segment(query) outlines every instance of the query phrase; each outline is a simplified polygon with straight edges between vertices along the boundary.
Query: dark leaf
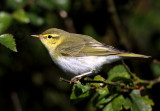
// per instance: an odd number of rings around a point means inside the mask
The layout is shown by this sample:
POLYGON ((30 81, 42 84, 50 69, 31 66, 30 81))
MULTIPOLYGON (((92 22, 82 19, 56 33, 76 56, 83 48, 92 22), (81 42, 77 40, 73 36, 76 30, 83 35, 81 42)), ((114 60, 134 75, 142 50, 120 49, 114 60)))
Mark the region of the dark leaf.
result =
POLYGON ((130 76, 127 71, 123 65, 118 65, 116 66, 109 71, 108 76, 108 80, 111 81, 115 79, 115 78, 119 78, 120 77, 121 78, 130 79, 130 76))
POLYGON ((25 9, 18 9, 13 13, 13 17, 17 20, 24 23, 29 23, 30 21, 30 20, 25 11, 23 10, 25 9))
POLYGON ((12 21, 12 19, 11 15, 5 12, 0 12, 0 34, 7 29, 10 25, 12 21))
POLYGON ((146 97, 144 100, 144 98, 140 96, 140 91, 138 90, 133 90, 130 95, 132 99, 132 109, 131 107, 132 111, 152 111, 152 108, 150 104, 151 104, 153 103, 149 101, 149 105, 148 103, 148 99, 146 100, 145 101, 146 97))
POLYGON ((120 95, 116 97, 108 104, 107 104, 103 110, 106 111, 119 111, 123 109, 122 105, 123 106, 124 105, 124 101, 125 101, 123 96, 121 95, 120 95))
POLYGON ((132 103, 130 99, 128 98, 126 98, 124 103, 124 107, 126 110, 131 109, 132 105, 132 103))
POLYGON ((2 34, 4 35, 0 35, 0 43, 7 47, 8 48, 15 52, 17 52, 15 40, 11 34, 2 34))
POLYGON ((77 102, 84 99, 89 96, 90 96, 90 85, 89 84, 83 85, 79 82, 74 86, 73 87, 72 92, 70 98, 72 102, 77 102))
POLYGON ((155 77, 159 77, 160 75, 160 64, 156 63, 152 63, 151 65, 151 69, 155 77))
MULTIPOLYGON (((93 80, 96 81, 104 81, 105 79, 99 75, 98 75, 96 76, 95 76, 93 80)), ((96 86, 96 87, 103 86, 103 83, 97 83, 99 82, 95 83, 91 83, 91 85, 96 86)))
POLYGON ((34 13, 27 13, 27 15, 29 18, 31 23, 38 26, 42 25, 44 22, 43 18, 42 18, 38 16, 34 13))

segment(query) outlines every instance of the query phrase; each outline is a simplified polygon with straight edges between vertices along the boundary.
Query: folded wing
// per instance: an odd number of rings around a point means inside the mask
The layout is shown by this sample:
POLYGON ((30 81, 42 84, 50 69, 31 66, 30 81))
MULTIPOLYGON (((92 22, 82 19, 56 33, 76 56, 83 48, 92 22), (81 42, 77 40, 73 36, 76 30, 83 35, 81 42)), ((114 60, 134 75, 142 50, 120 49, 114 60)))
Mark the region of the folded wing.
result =
POLYGON ((88 36, 76 34, 73 34, 69 40, 70 41, 65 41, 64 43, 60 44, 56 50, 62 55, 65 56, 72 56, 76 57, 91 56, 102 56, 115 55, 125 57, 139 57, 148 58, 149 56, 142 55, 138 54, 130 53, 118 50, 113 47, 106 45, 103 44, 88 36))

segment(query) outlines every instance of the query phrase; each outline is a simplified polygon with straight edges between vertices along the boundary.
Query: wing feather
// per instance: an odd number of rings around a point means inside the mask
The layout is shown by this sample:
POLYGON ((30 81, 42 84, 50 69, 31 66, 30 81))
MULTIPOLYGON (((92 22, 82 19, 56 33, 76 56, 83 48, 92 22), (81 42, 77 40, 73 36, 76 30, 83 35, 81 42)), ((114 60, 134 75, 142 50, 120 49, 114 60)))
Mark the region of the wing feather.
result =
POLYGON ((131 53, 123 51, 118 50, 111 46, 107 45, 105 45, 97 41, 91 37, 89 36, 77 34, 71 34, 68 38, 56 48, 56 52, 61 54, 63 56, 72 56, 76 57, 91 56, 102 56, 115 55, 123 57, 136 57, 149 58, 149 56, 145 56, 145 55, 131 53))
POLYGON ((116 50, 112 50, 114 49, 110 47, 112 46, 106 46, 99 42, 89 36, 77 34, 72 34, 68 40, 69 41, 66 41, 62 43, 57 47, 56 51, 60 53, 61 55, 66 56, 73 56, 77 57, 88 56, 103 56, 112 55, 120 53, 120 51, 116 50))

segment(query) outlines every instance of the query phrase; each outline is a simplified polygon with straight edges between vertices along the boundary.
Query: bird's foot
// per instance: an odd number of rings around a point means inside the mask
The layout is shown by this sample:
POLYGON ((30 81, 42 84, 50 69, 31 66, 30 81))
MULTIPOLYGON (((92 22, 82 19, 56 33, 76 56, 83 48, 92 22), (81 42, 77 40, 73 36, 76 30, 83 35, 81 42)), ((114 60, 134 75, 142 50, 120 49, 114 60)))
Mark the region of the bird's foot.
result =
POLYGON ((79 80, 83 77, 92 73, 93 71, 92 69, 91 71, 78 75, 74 77, 70 80, 70 85, 72 83, 77 84, 79 80))
POLYGON ((70 80, 70 84, 73 83, 74 85, 78 83, 78 81, 82 78, 80 77, 74 76, 76 77, 74 77, 70 80))
POLYGON ((82 77, 75 77, 77 76, 74 77, 70 80, 65 79, 61 77, 60 78, 59 80, 62 81, 72 84, 72 82, 75 86, 81 78, 82 77))

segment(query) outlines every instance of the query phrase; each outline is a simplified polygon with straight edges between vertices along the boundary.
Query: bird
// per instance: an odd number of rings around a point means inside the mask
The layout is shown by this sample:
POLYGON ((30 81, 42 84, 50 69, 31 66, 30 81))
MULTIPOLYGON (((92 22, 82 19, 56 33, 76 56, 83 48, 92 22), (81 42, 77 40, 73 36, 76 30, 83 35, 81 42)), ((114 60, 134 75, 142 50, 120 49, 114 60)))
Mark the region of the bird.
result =
POLYGON ((142 55, 124 51, 117 49, 112 46, 108 45, 106 45, 102 43, 87 35, 78 34, 74 33, 70 33, 66 31, 56 28, 50 28, 45 31, 41 34, 35 35, 30 35, 34 37, 39 38, 42 43, 46 48, 55 64, 56 64, 64 71, 72 75, 71 81, 75 81, 75 80, 84 76, 87 76, 98 72, 104 64, 109 64, 113 62, 127 58, 148 58, 151 56, 142 55))

